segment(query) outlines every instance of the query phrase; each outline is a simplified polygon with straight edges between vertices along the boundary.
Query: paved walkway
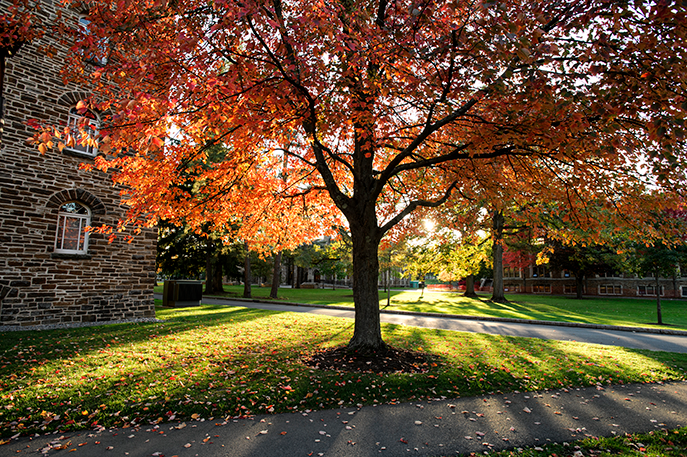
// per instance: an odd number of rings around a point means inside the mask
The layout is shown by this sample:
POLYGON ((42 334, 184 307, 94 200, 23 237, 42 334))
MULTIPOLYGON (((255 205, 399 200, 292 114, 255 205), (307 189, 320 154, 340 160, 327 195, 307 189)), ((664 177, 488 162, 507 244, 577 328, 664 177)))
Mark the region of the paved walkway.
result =
POLYGON ((264 456, 272 457, 321 456, 351 457, 394 456, 444 456, 543 445, 550 442, 568 442, 589 437, 676 428, 687 425, 687 382, 664 384, 637 384, 621 386, 556 390, 454 399, 437 399, 433 401, 264 416, 247 419, 226 421, 220 418, 180 423, 166 423, 138 428, 106 430, 22 438, 0 447, 0 456, 36 455, 92 457, 111 456, 245 457, 264 456))
MULTIPOLYGON (((640 384, 490 395, 456 399, 438 398, 431 401, 263 416, 238 420, 214 418, 125 429, 109 429, 18 438, 0 447, 0 457, 15 455, 66 455, 83 457, 118 456, 238 457, 267 456, 335 456, 339 457, 404 456, 443 456, 544 445, 549 442, 568 442, 592 436, 605 436, 687 426, 687 381, 663 384, 640 384)), ((582 341, 687 353, 687 337, 630 331, 452 318, 390 313, 384 313, 382 321, 454 330, 582 341)), ((211 303, 352 317, 352 310, 251 302, 204 299, 204 303, 211 303)))

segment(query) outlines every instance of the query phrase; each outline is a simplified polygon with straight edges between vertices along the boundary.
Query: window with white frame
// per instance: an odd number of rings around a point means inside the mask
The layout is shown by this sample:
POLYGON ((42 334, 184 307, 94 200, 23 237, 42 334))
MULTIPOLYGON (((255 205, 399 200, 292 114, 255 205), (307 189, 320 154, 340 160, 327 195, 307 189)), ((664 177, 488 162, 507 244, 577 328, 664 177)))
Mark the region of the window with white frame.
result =
POLYGON ((600 285, 599 286, 599 295, 621 295, 622 293, 622 286, 617 284, 602 284, 600 285))
POLYGON ((505 266, 503 268, 503 277, 510 278, 520 278, 521 276, 521 272, 520 268, 505 266))
POLYGON ((59 210, 55 242, 55 253, 80 254, 86 254, 88 246, 88 233, 86 229, 90 224, 91 212, 89 208, 77 202, 70 202, 62 205, 59 210))
POLYGON ((687 297, 687 286, 681 286, 681 296, 683 297, 687 297))
POLYGON ((620 272, 615 270, 607 269, 605 271, 599 274, 597 274, 597 277, 606 278, 622 278, 624 274, 620 272))
POLYGON ((99 122, 98 117, 90 111, 86 111, 81 114, 77 108, 73 107, 68 114, 67 125, 73 140, 64 149, 94 157, 97 153, 96 136, 98 134, 99 122))
POLYGON ((99 39, 92 33, 91 22, 85 14, 79 15, 79 26, 84 35, 88 36, 91 39, 99 40, 97 46, 98 50, 97 55, 93 55, 87 54, 85 49, 82 49, 84 60, 92 64, 99 66, 103 66, 107 63, 108 41, 107 39, 99 39))
POLYGON ((537 294, 550 294, 551 292, 551 285, 546 284, 548 285, 533 285, 532 288, 532 293, 537 294))
POLYGON ((578 293, 577 292, 577 288, 576 284, 564 284, 564 294, 570 295, 578 293))
MULTIPOLYGON (((639 285, 637 294, 641 296, 645 295, 652 296, 656 296, 656 286, 654 285, 639 285)), ((660 295, 664 295, 663 285, 659 287, 660 295)))
POLYGON ((551 277, 551 273, 549 269, 547 267, 543 266, 533 266, 532 269, 532 277, 535 278, 549 278, 551 277))

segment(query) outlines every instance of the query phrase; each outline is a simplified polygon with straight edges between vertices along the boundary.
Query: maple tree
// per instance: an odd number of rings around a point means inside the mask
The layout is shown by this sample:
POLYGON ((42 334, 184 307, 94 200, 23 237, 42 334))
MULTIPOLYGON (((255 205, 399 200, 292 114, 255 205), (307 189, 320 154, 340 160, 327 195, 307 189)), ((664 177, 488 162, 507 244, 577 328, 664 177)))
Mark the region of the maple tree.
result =
MULTIPOLYGON (((438 207, 454 195, 467 195, 478 184, 497 209, 516 192, 521 198, 555 200, 574 208, 570 217, 584 217, 585 202, 603 196, 619 215, 643 214, 646 207, 675 205, 675 190, 684 181, 685 51, 685 2, 610 2, 598 0, 571 0, 556 2, 363 1, 277 0, 166 0, 101 2, 89 1, 88 30, 73 30, 74 52, 65 67, 65 78, 91 88, 95 96, 81 107, 104 112, 97 166, 116 170, 116 181, 127 185, 131 220, 180 219, 212 231, 241 219, 241 238, 274 250, 289 248, 284 233, 314 235, 304 207, 326 218, 334 218, 333 206, 343 215, 351 234, 356 322, 349 349, 372 350, 382 347, 378 299, 378 247, 383 237, 419 208, 438 207), (221 162, 198 167, 198 192, 194 198, 174 187, 180 170, 206 161, 209 146, 224 143, 229 151, 221 162), (97 66, 83 60, 84 55, 99 57, 97 66), (646 192, 648 184, 661 191, 646 192)), ((60 131, 45 131, 35 136, 43 148, 58 135, 57 146, 69 140, 60 131)))

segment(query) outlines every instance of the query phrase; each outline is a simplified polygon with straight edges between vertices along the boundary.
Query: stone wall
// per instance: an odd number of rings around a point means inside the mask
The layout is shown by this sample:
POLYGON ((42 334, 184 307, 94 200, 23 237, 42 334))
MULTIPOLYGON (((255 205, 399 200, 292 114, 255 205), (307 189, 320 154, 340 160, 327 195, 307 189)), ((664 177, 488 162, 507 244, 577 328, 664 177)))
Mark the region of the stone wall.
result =
MULTIPOLYGON (((48 38, 24 45, 16 56, 7 59, 4 83, 5 113, 0 148, 0 325, 17 325, 24 326, 70 322, 87 322, 149 317, 154 317, 153 288, 155 281, 155 261, 156 231, 150 230, 138 235, 131 244, 119 237, 111 244, 106 236, 91 232, 86 252, 81 254, 55 253, 55 247, 58 213, 62 205, 69 202, 78 202, 91 210, 91 226, 115 225, 125 213, 119 202, 119 189, 114 187, 109 176, 100 172, 79 170, 80 163, 92 163, 93 157, 74 151, 51 149, 44 156, 24 141, 35 132, 25 124, 31 118, 43 123, 65 125, 70 108, 89 94, 82 88, 64 85, 59 74, 66 50, 56 42, 57 55, 51 59, 38 51, 48 38)), ((55 18, 55 11, 47 4, 43 4, 43 17, 47 22, 55 18)), ((66 20, 78 21, 78 12, 65 11, 66 20)), ((9 4, 6 0, 0 0, 0 7, 5 11, 9 4)))

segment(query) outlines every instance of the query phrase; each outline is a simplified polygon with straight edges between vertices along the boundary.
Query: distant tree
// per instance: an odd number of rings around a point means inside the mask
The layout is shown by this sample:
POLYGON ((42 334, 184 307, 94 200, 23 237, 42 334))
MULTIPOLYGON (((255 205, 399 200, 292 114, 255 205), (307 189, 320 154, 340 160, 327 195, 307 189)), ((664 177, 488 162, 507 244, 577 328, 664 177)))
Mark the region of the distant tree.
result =
POLYGON ((653 276, 655 283, 657 315, 657 323, 662 326, 663 322, 661 306, 661 296, 660 277, 669 278, 675 275, 681 264, 687 263, 687 246, 683 244, 676 246, 668 246, 662 243, 656 243, 652 245, 635 244, 634 251, 638 273, 643 276, 653 276))
POLYGON ((179 278, 196 278, 205 270, 207 253, 206 239, 183 227, 168 223, 163 220, 159 222, 157 250, 157 272, 162 275, 179 278))
POLYGON ((583 299, 584 284, 584 280, 594 274, 608 269, 617 270, 628 269, 620 266, 621 261, 614 252, 612 246, 593 244, 595 245, 569 244, 565 244, 557 240, 548 240, 546 243, 547 251, 546 256, 548 265, 555 268, 569 271, 574 275, 576 283, 576 298, 583 299))

